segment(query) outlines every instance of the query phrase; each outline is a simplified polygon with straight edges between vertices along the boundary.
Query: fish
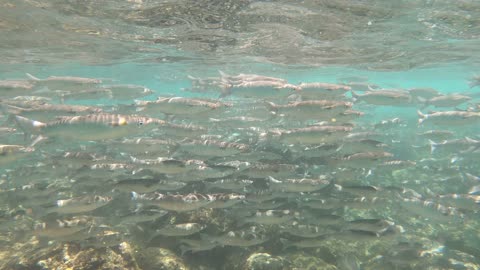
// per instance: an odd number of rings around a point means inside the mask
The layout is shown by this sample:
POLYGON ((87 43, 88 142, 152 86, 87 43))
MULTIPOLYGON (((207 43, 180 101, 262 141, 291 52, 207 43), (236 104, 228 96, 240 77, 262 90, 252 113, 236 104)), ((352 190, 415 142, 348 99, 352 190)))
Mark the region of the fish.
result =
POLYGON ((436 141, 441 140, 445 140, 450 138, 454 136, 454 132, 447 130, 430 130, 416 134, 427 139, 436 141))
POLYGON ((109 92, 112 99, 119 100, 131 100, 146 97, 154 94, 154 91, 144 86, 127 84, 125 85, 118 84, 118 85, 112 84, 114 85, 102 85, 102 87, 98 87, 102 90, 109 92))
POLYGON ((161 218, 168 214, 168 211, 155 209, 144 209, 140 208, 135 211, 118 217, 119 222, 118 226, 129 225, 136 225, 140 223, 149 222, 151 222, 161 218))
POLYGON ((182 152, 186 153, 190 156, 198 156, 206 158, 213 157, 223 157, 235 155, 245 152, 249 151, 249 146, 245 144, 239 143, 230 142, 214 140, 202 140, 204 141, 196 140, 185 140, 181 142, 176 150, 178 152, 182 152))
POLYGON ((440 92, 432 88, 412 88, 408 90, 408 91, 414 101, 420 101, 429 100, 430 99, 441 95, 440 92))
POLYGON ((163 114, 179 116, 177 115, 190 115, 201 114, 211 112, 220 108, 227 106, 226 104, 216 101, 215 102, 199 99, 188 98, 180 97, 167 97, 163 98, 159 98, 155 101, 140 101, 136 103, 142 113, 149 114, 163 113, 163 114))
POLYGON ((238 226, 241 226, 248 223, 252 223, 266 225, 274 225, 283 224, 293 220, 298 214, 298 212, 294 212, 289 210, 268 210, 266 211, 257 211, 253 216, 242 217, 241 221, 238 226))
POLYGON ((40 79, 28 73, 26 73, 27 76, 32 83, 35 83, 36 86, 42 86, 47 87, 50 91, 59 90, 77 90, 82 88, 95 86, 102 83, 102 80, 93 78, 89 78, 68 76, 50 76, 44 79, 40 79))
POLYGON ((210 241, 207 236, 206 238, 204 235, 204 239, 196 240, 198 239, 180 239, 179 241, 182 245, 180 246, 181 252, 181 256, 189 252, 194 253, 202 251, 207 251, 217 247, 217 243, 210 241))
POLYGON ((19 96, 32 93, 36 83, 24 80, 0 80, 0 93, 2 97, 2 99, 5 98, 12 98, 18 96, 19 96))
POLYGON ((0 165, 5 167, 14 163, 32 154, 35 150, 33 147, 28 147, 20 145, 19 145, 0 144, 0 165))
POLYGON ((291 247, 302 248, 300 249, 307 248, 317 248, 326 245, 326 240, 328 235, 324 235, 314 238, 307 238, 296 241, 291 241, 287 239, 279 239, 282 243, 284 249, 287 249, 291 247))
POLYGON ((159 235, 166 236, 175 236, 173 237, 182 236, 188 236, 199 232, 205 229, 206 225, 201 224, 197 223, 181 223, 183 224, 179 224, 167 225, 159 229, 156 229, 154 235, 151 237, 154 238, 159 235))
POLYGON ((267 80, 263 81, 259 80, 253 81, 242 81, 238 83, 232 84, 227 81, 220 97, 224 97, 232 95, 234 96, 246 98, 285 98, 290 95, 301 90, 298 86, 282 82, 276 81, 267 80))
POLYGON ((148 160, 142 160, 132 157, 132 161, 140 167, 151 171, 156 173, 163 174, 179 174, 188 172, 195 169, 198 165, 194 163, 189 163, 186 161, 170 158, 164 158, 160 157, 156 159, 148 160))
POLYGON ((429 141, 431 150, 431 154, 438 152, 438 151, 450 153, 462 153, 474 151, 480 147, 480 140, 476 140, 466 137, 462 139, 445 140, 439 143, 437 143, 431 140, 429 141))
POLYGON ((91 114, 75 116, 62 117, 61 119, 46 123, 26 118, 15 114, 13 118, 19 128, 23 130, 25 134, 40 134, 49 137, 58 137, 63 139, 92 141, 119 138, 136 135, 145 131, 165 124, 165 121, 153 118, 138 116, 101 113, 99 114, 91 114))
POLYGON ((389 106, 406 106, 410 104, 413 99, 407 91, 391 90, 376 90, 374 91, 367 91, 363 94, 358 94, 353 91, 351 91, 353 97, 359 101, 362 101, 372 105, 389 106))
POLYGON ((455 94, 451 94, 447 95, 442 95, 434 97, 431 98, 427 100, 423 100, 425 104, 425 108, 426 106, 443 107, 455 107, 464 103, 472 99, 471 97, 465 95, 455 94))
POLYGON ((89 237, 88 229, 96 223, 95 219, 87 216, 78 216, 70 218, 58 219, 53 221, 43 222, 39 222, 34 225, 34 229, 33 234, 40 238, 46 238, 52 240, 72 241, 73 240, 84 239, 89 237))
POLYGON ((231 75, 227 74, 224 72, 219 70, 220 75, 222 80, 225 80, 234 84, 239 83, 241 83, 247 81, 270 81, 274 82, 287 83, 287 80, 283 79, 284 78, 273 77, 255 74, 247 74, 241 73, 237 75, 231 75))
POLYGON ((253 184, 253 180, 243 179, 232 179, 228 178, 226 179, 222 179, 211 182, 205 182, 206 188, 209 190, 215 189, 228 190, 243 190, 247 187, 253 184))
POLYGON ((89 195, 85 195, 87 196, 83 196, 66 199, 58 200, 56 202, 56 207, 50 209, 47 211, 53 213, 66 214, 76 214, 90 212, 106 205, 111 202, 113 198, 109 196, 89 195))
POLYGON ((334 232, 334 230, 328 228, 316 226, 315 225, 301 224, 297 222, 294 222, 290 225, 282 226, 281 229, 282 232, 289 234, 293 236, 304 238, 318 238, 322 236, 328 235, 334 232))
POLYGON ((333 158, 328 161, 330 164, 339 166, 343 167, 356 168, 369 168, 374 167, 379 164, 386 159, 393 157, 392 153, 381 151, 375 152, 360 152, 352 154, 339 158, 333 158))
POLYGON ((229 194, 222 193, 219 193, 215 194, 210 194, 207 196, 211 199, 211 203, 207 206, 210 208, 215 209, 227 209, 244 201, 245 199, 245 195, 240 194, 228 193, 229 194))
POLYGON ((341 144, 336 150, 336 152, 343 154, 352 154, 362 152, 368 152, 383 151, 384 149, 389 147, 388 145, 380 141, 371 139, 354 139, 344 138, 343 142, 341 144))
POLYGON ((272 102, 266 102, 265 104, 269 110, 277 115, 283 116, 289 118, 305 120, 310 119, 315 120, 329 118, 333 118, 342 113, 350 109, 354 105, 350 102, 341 101, 325 100, 311 100, 307 101, 302 101, 292 102, 288 104, 284 105, 278 105, 272 102))
POLYGON ((362 81, 364 82, 345 82, 344 84, 352 89, 352 90, 357 91, 371 91, 372 89, 376 90, 381 88, 380 86, 374 83, 366 81, 362 81))
POLYGON ((114 188, 121 191, 127 192, 148 193, 160 190, 163 191, 172 191, 180 189, 186 186, 186 183, 175 181, 162 180, 154 179, 150 179, 127 179, 121 180, 115 183, 114 184, 114 188))
POLYGON ((347 126, 311 126, 313 127, 300 128, 282 131, 280 131, 280 140, 286 143, 296 143, 308 145, 315 144, 332 143, 337 141, 348 134, 354 128, 347 126))
POLYGON ((101 113, 102 109, 98 107, 90 106, 75 105, 53 104, 34 104, 34 105, 24 108, 14 106, 10 105, 0 105, 6 111, 10 114, 18 115, 27 118, 35 118, 35 120, 45 122, 58 120, 57 119, 59 115, 66 116, 84 115, 101 113))
POLYGON ((306 178, 299 179, 290 179, 278 180, 272 177, 269 177, 270 183, 270 188, 275 191, 288 192, 312 192, 320 190, 330 185, 330 181, 327 180, 325 175, 323 178, 315 179, 304 179, 306 178))
POLYGON ((118 151, 141 159, 144 158, 149 158, 167 156, 171 156, 178 146, 178 143, 172 140, 166 140, 150 138, 142 137, 138 138, 125 138, 121 140, 113 140, 108 142, 107 146, 109 150, 113 152, 118 151))
POLYGON ((176 194, 178 195, 170 194, 164 194, 156 192, 150 193, 141 193, 131 192, 133 200, 137 201, 137 200, 157 206, 165 210, 179 212, 183 212, 192 211, 204 207, 208 206, 212 201, 212 197, 206 196, 202 194, 191 193, 186 195, 176 194))
POLYGON ((318 82, 312 83, 302 83, 297 86, 301 89, 299 93, 303 100, 308 99, 312 100, 325 99, 333 99, 338 98, 344 96, 347 92, 351 90, 351 87, 346 85, 326 83, 318 82))
POLYGON ((449 111, 433 112, 428 114, 424 114, 420 111, 416 111, 419 117, 418 124, 427 124, 431 123, 435 125, 450 126, 458 126, 475 124, 480 121, 480 112, 453 111, 449 111))
POLYGON ((235 231, 230 231, 222 235, 218 236, 210 236, 204 235, 202 238, 206 239, 221 246, 227 246, 246 247, 255 246, 267 242, 268 238, 261 229, 255 226, 252 226, 246 229, 235 231))
POLYGON ((90 100, 105 99, 113 99, 113 94, 111 90, 110 89, 98 88, 92 88, 94 89, 90 89, 70 92, 61 93, 60 96, 62 103, 66 101, 90 100))
POLYGON ((395 223, 391 221, 382 219, 358 219, 346 223, 342 229, 345 230, 363 231, 368 232, 376 233, 378 234, 382 234, 393 227, 395 223))

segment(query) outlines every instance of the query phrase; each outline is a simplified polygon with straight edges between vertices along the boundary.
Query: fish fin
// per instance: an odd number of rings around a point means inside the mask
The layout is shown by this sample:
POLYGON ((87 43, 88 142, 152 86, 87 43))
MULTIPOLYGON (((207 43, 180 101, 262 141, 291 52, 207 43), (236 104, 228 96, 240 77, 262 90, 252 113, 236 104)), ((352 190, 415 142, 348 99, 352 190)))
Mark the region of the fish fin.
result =
POLYGON ((26 73, 26 76, 30 79, 35 81, 39 81, 42 80, 38 78, 29 73, 26 73))
POLYGON ((293 245, 292 241, 289 240, 285 238, 280 238, 279 240, 282 245, 282 250, 284 250, 288 249, 288 248, 293 246, 293 245))
POLYGON ((192 249, 186 245, 182 244, 183 245, 180 245, 181 256, 183 257, 185 253, 186 254, 188 252, 192 252, 192 249))

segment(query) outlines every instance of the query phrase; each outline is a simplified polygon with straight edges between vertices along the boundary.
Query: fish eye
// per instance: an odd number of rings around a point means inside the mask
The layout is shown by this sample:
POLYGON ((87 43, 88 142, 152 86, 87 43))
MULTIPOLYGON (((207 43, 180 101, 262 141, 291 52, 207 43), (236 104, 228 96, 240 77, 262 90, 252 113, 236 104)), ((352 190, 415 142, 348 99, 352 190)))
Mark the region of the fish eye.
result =
POLYGON ((137 124, 139 126, 141 126, 145 123, 143 121, 139 121, 137 124))

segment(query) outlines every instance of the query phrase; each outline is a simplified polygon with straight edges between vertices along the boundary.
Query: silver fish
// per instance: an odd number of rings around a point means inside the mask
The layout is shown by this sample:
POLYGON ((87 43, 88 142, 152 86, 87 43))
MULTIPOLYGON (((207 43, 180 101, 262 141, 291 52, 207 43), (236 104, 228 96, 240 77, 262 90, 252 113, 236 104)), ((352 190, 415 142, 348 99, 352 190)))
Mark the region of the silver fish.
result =
POLYGON ((339 114, 343 113, 351 108, 353 104, 350 102, 327 100, 311 100, 309 101, 302 101, 294 102, 284 105, 278 105, 272 102, 267 102, 265 103, 268 109, 273 112, 277 115, 283 116, 289 118, 304 120, 312 119, 313 120, 335 117, 339 114))
POLYGON ((249 151, 249 146, 245 144, 229 142, 213 140, 206 140, 202 141, 196 140, 187 140, 180 143, 176 151, 181 152, 186 152, 189 156, 191 155, 205 157, 222 157, 234 155, 244 152, 249 151))
POLYGON ((113 199, 109 196, 87 195, 88 196, 76 197, 72 198, 63 200, 56 200, 57 207, 49 209, 49 212, 53 212, 61 214, 76 214, 80 213, 89 212, 106 205, 113 199))
POLYGON ((298 179, 285 179, 281 181, 276 179, 272 177, 269 177, 270 181, 270 187, 272 190, 286 192, 310 192, 317 191, 326 187, 330 185, 330 181, 326 180, 326 177, 321 178, 317 179, 304 179, 306 178, 298 179))
POLYGON ((329 228, 305 224, 301 224, 297 222, 293 222, 291 225, 282 226, 281 231, 289 234, 295 236, 303 238, 315 238, 330 234, 334 232, 332 229, 327 229, 329 228))
POLYGON ((222 179, 211 182, 205 182, 206 188, 210 190, 214 189, 231 190, 242 190, 253 183, 253 181, 252 180, 242 179, 232 179, 226 178, 228 179, 222 179))
POLYGON ((59 137, 64 139, 81 140, 87 140, 91 141, 118 138, 128 136, 132 136, 166 123, 162 120, 153 118, 137 116, 112 114, 101 113, 67 117, 63 117, 59 120, 51 122, 45 123, 23 117, 18 115, 14 116, 14 120, 25 133, 30 134, 40 134, 48 136, 59 137))
POLYGON ((190 252, 193 253, 210 250, 216 247, 217 247, 218 244, 209 240, 208 238, 204 236, 205 239, 198 240, 192 239, 180 239, 179 243, 183 244, 180 246, 182 256, 186 253, 190 252))
POLYGON ((218 236, 203 236, 203 238, 208 239, 213 242, 223 246, 229 246, 248 247, 258 245, 263 243, 267 241, 268 239, 262 231, 258 229, 258 227, 253 226, 247 229, 238 231, 230 231, 224 235, 218 236))
POLYGON ((181 224, 167 225, 162 228, 155 231, 155 235, 151 238, 155 238, 157 235, 168 236, 188 236, 196 233, 201 231, 206 228, 206 225, 204 225, 197 223, 183 223, 181 224))
POLYGON ((368 91, 361 95, 356 93, 352 91, 352 96, 360 101, 363 101, 369 104, 375 105, 396 106, 402 106, 409 105, 412 99, 409 93, 405 91, 391 90, 377 90, 373 91, 368 91))
POLYGON ((137 85, 103 85, 100 89, 106 90, 110 92, 112 98, 116 100, 131 100, 148 96, 154 93, 154 91, 146 87, 137 85))
POLYGON ((155 101, 138 102, 139 107, 140 106, 143 113, 151 114, 160 113, 175 115, 190 115, 206 113, 227 106, 220 102, 213 102, 200 99, 195 99, 179 97, 172 97, 170 98, 159 98, 155 101))
POLYGON ((311 127, 301 128, 283 131, 280 131, 280 138, 283 142, 288 143, 312 144, 316 144, 331 143, 338 141, 343 137, 347 135, 352 129, 352 127, 346 126, 313 126, 311 127))
POLYGON ((157 193, 158 192, 151 193, 139 194, 135 192, 132 192, 132 199, 135 200, 144 201, 148 203, 170 211, 183 212, 195 210, 203 207, 207 207, 212 201, 212 198, 201 194, 192 193, 184 195, 176 195, 157 193))
POLYGON ((94 86, 103 82, 99 79, 78 77, 66 76, 65 77, 53 76, 48 77, 45 79, 40 79, 28 73, 26 73, 32 83, 34 83, 38 86, 44 86, 48 88, 53 91, 54 90, 65 90, 63 89, 70 90, 81 89, 81 88, 94 86))
POLYGON ((411 88, 413 89, 409 89, 408 91, 412 97, 413 100, 416 101, 427 100, 441 95, 438 91, 432 88, 411 88))
POLYGON ((170 191, 177 190, 182 188, 187 185, 182 182, 164 180, 148 179, 127 179, 118 181, 114 184, 114 188, 125 192, 131 192, 133 191, 139 193, 146 193, 153 192, 159 190, 166 191, 170 191))
POLYGON ((445 130, 430 130, 416 134, 427 139, 434 140, 445 140, 452 137, 455 134, 451 131, 445 130))
POLYGON ((36 83, 22 80, 0 80, 0 91, 2 98, 11 98, 22 95, 29 94, 32 92, 35 85, 35 84, 36 83))
POLYGON ((347 92, 351 90, 351 87, 345 85, 317 82, 312 83, 302 83, 298 85, 300 89, 300 94, 303 99, 316 99, 314 100, 323 99, 327 99, 341 97, 347 92))
POLYGON ((247 217, 243 217, 239 225, 242 225, 248 223, 255 223, 265 225, 274 225, 283 224, 292 220, 300 213, 289 210, 268 210, 263 212, 257 211, 253 216, 247 217))
POLYGON ((256 81, 243 81, 239 83, 232 84, 227 81, 226 84, 222 92, 221 97, 232 95, 240 97, 249 98, 284 98, 292 94, 296 91, 299 91, 299 87, 294 85, 282 82, 265 80, 267 81, 254 80, 256 81))
POLYGON ((480 120, 480 112, 453 111, 449 111, 433 112, 428 114, 424 114, 420 111, 416 111, 419 117, 418 124, 426 124, 430 123, 438 125, 452 126, 467 125, 477 124, 480 120))
POLYGON ((444 107, 454 107, 464 103, 472 99, 471 98, 471 97, 463 95, 455 94, 452 94, 448 95, 443 95, 431 98, 432 99, 425 100, 425 106, 444 107))
POLYGON ((244 201, 245 199, 245 195, 235 194, 225 194, 222 193, 218 194, 210 194, 207 196, 211 199, 211 203, 207 206, 210 208, 222 208, 226 209, 244 201))

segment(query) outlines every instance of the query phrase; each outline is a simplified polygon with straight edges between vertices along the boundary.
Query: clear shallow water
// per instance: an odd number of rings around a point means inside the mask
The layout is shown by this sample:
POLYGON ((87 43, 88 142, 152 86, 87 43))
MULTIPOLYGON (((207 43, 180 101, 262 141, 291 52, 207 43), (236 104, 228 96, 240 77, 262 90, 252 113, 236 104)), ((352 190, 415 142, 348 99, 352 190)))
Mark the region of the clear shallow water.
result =
MULTIPOLYGON (((0 266, 4 269, 100 269, 294 269, 478 269, 480 252, 477 201, 479 141, 480 124, 476 122, 459 125, 419 125, 417 112, 478 110, 478 87, 469 89, 469 80, 478 73, 478 28, 475 15, 480 10, 476 1, 402 1, 397 5, 374 1, 304 1, 296 7, 281 1, 229 1, 216 3, 207 0, 193 6, 191 2, 109 1, 99 6, 96 2, 56 1, 19 1, 3 3, 1 29, 4 33, 0 79, 26 79, 27 72, 43 79, 49 76, 73 76, 103 79, 103 84, 129 84, 145 86, 154 91, 152 95, 137 99, 153 101, 160 96, 172 97, 209 98, 226 106, 205 114, 182 115, 191 108, 177 109, 173 117, 161 114, 164 104, 148 112, 132 98, 127 100, 107 99, 69 100, 64 104, 98 106, 109 113, 132 114, 160 118, 173 124, 208 128, 200 132, 164 126, 143 132, 135 129, 111 140, 87 140, 66 138, 69 129, 81 133, 84 126, 62 126, 57 130, 37 133, 51 138, 28 148, 35 137, 24 139, 25 129, 6 119, 19 112, 2 104, 4 125, 18 131, 2 133, 0 144, 14 144, 24 147, 11 160, 9 151, 2 152, 1 183, 0 266), (465 93, 472 99, 458 106, 427 107, 421 102, 400 106, 401 101, 384 106, 373 105, 347 96, 327 99, 353 102, 353 109, 366 113, 362 117, 348 121, 333 121, 337 116, 313 116, 305 121, 292 118, 273 117, 265 105, 268 100, 283 105, 302 99, 297 97, 243 99, 235 94, 219 99, 220 92, 196 93, 183 90, 194 86, 188 75, 200 78, 217 77, 218 82, 238 83, 234 78, 220 78, 219 70, 233 76, 242 73, 278 77, 296 85, 306 82, 338 83, 344 77, 363 77, 385 89, 434 88, 442 94, 465 93), (178 211, 164 205, 153 207, 168 212, 156 220, 151 212, 143 224, 135 213, 149 207, 150 201, 142 197, 137 182, 118 191, 119 181, 138 177, 187 185, 179 190, 158 189, 163 194, 193 194, 202 200, 208 194, 258 195, 257 191, 272 192, 273 200, 264 200, 270 205, 262 206, 258 198, 242 198, 233 206, 215 209, 207 205, 188 211, 178 211), (344 134, 332 139, 333 151, 314 159, 308 151, 322 145, 284 139, 291 131, 324 120, 327 126, 338 124, 355 126, 348 133, 375 131, 363 139, 387 143, 386 148, 371 148, 368 140, 352 146, 344 134), (58 199, 87 198, 91 195, 106 196, 110 202, 82 211, 57 209, 58 199), (298 191, 298 182, 291 187, 277 187, 268 175, 282 182, 291 179, 329 179, 328 188, 312 191, 298 191), (237 153, 233 144, 226 147, 235 154, 224 154, 225 149, 179 150, 183 147, 204 143, 207 139, 247 145, 249 150, 237 153), (138 150, 143 144, 125 148, 129 138, 169 139, 175 143, 169 150, 149 155, 160 143, 147 144, 145 151, 138 150), (445 139, 421 137, 417 134, 430 129, 452 131, 448 140, 473 139, 463 144, 443 145, 445 139), (160 230, 187 223, 195 223, 202 229, 189 235, 158 235, 160 230), (354 153, 390 152, 393 157, 376 159, 359 164, 343 160, 354 153), (297 228, 293 223, 315 226, 300 232, 311 236, 312 230, 328 230, 314 244, 301 242, 310 238, 289 234, 297 228), (239 181, 246 178, 254 180, 253 188, 218 189, 220 179, 239 181), (176 159, 167 173, 142 161, 159 157, 176 159), (257 117, 264 121, 235 125, 232 119, 220 124, 214 121, 233 116, 257 117), (254 218, 270 210, 288 220, 279 222, 254 218), (253 169, 258 164, 295 166, 263 172, 253 169), (95 154, 95 159, 67 159, 67 152, 95 154), (319 200, 336 201, 332 210, 308 205, 319 200), (133 168, 94 169, 95 164, 123 164, 133 168), (385 167, 387 161, 414 161, 413 165, 385 167), (228 242, 230 231, 249 243, 228 242), (327 23, 313 26, 323 15, 331 18, 327 23), (224 166, 227 161, 250 162, 246 164, 224 166), (325 215, 341 219, 328 225, 325 215), (201 163, 200 167, 191 166, 189 159, 201 163), (381 124, 396 117, 399 122, 381 124), (369 20, 373 22, 374 30, 367 28, 369 20), (200 252, 197 245, 210 248, 200 252), (19 12, 24 12, 24 17, 13 17, 19 12), (192 173, 179 173, 186 167, 192 173), (375 218, 375 226, 367 222, 375 218)), ((90 128, 92 134, 104 131, 101 123, 90 128)), ((52 104, 60 104, 58 96, 50 95, 52 104)), ((121 127, 124 123, 121 118, 111 121, 121 127)), ((32 109, 36 104, 16 105, 32 109)), ((59 112, 49 119, 66 114, 59 112)))

